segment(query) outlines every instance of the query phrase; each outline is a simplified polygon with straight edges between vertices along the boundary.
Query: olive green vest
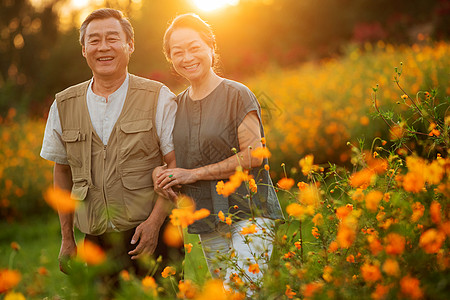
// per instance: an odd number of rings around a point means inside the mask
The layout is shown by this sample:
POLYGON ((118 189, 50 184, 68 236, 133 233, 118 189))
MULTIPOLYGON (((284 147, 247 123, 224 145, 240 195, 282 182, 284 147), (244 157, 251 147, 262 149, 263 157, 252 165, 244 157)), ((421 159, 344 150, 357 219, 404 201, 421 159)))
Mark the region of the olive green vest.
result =
POLYGON ((107 145, 104 145, 92 126, 86 100, 89 81, 71 87, 56 95, 56 99, 62 128, 62 140, 65 146, 72 174, 72 197, 80 201, 75 214, 75 224, 83 233, 95 235, 99 235, 112 228, 121 232, 135 227, 147 219, 152 209, 157 197, 153 187, 152 172, 155 167, 162 164, 162 158, 155 126, 155 114, 161 83, 130 75, 126 99, 121 113, 113 129, 107 145))

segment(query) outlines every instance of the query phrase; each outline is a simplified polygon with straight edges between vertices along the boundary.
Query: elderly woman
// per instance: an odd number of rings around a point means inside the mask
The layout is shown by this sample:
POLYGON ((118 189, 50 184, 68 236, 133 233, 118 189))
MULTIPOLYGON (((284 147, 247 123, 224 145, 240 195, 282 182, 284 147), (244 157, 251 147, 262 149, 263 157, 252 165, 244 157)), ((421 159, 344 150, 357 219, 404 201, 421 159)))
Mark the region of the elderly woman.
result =
POLYGON ((243 84, 218 76, 214 69, 216 44, 215 37, 209 25, 195 14, 185 14, 176 17, 167 29, 164 38, 164 50, 166 57, 177 73, 189 81, 190 86, 177 97, 178 107, 173 135, 177 168, 163 170, 157 177, 156 183, 162 190, 181 185, 181 192, 194 200, 197 209, 205 208, 212 212, 210 216, 189 226, 188 232, 199 235, 210 272, 213 277, 222 277, 226 280, 239 269, 246 270, 246 280, 257 281, 260 277, 262 272, 250 272, 248 267, 257 264, 260 269, 264 269, 273 248, 270 236, 274 226, 274 220, 284 218, 268 172, 264 167, 267 163, 267 158, 257 158, 250 155, 251 150, 262 146, 264 132, 261 120, 261 108, 254 94, 243 84), (217 194, 216 187, 218 181, 225 180, 236 171, 239 166, 249 171, 258 184, 257 193, 249 199, 250 192, 244 183, 234 193, 227 197, 217 194), (249 216, 255 216, 256 232, 247 242, 241 234, 243 228, 249 226, 249 216), (237 265, 232 268, 218 258, 232 251, 237 255, 237 265), (218 217, 220 211, 232 216, 233 221, 230 226, 218 217), (237 154, 231 152, 232 147, 236 149, 237 154))

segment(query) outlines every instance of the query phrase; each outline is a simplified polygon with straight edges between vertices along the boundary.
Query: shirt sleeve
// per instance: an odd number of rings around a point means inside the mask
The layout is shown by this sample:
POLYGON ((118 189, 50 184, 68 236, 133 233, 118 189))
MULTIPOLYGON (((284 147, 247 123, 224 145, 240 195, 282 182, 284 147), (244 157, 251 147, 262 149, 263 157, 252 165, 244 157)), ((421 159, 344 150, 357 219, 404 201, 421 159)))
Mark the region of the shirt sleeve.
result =
POLYGON ((249 113, 252 111, 256 111, 256 112, 261 123, 260 110, 260 106, 258 101, 256 97, 249 89, 245 87, 239 91, 237 117, 236 115, 237 122, 237 126, 239 126, 247 115, 249 113))
POLYGON ((156 111, 155 122, 157 134, 160 140, 160 146, 162 154, 165 155, 174 150, 173 137, 173 131, 175 119, 177 108, 176 96, 170 91, 168 87, 163 86, 160 91, 156 111))
POLYGON ((55 100, 50 108, 48 117, 44 134, 43 143, 41 150, 40 155, 44 159, 52 161, 56 163, 68 165, 67 155, 66 150, 63 143, 61 139, 62 129, 60 122, 56 101, 55 100))

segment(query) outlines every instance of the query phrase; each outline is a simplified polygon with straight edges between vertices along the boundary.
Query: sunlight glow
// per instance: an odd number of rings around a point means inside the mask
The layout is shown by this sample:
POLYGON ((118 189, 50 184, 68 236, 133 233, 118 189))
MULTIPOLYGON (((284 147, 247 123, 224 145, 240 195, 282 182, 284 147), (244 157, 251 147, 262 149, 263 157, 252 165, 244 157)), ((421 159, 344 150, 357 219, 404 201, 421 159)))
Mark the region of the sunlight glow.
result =
POLYGON ((85 7, 89 4, 89 0, 71 0, 71 6, 76 9, 80 9, 85 7))
POLYGON ((230 5, 237 5, 239 2, 239 0, 193 0, 194 4, 200 9, 204 11, 212 11, 230 5))

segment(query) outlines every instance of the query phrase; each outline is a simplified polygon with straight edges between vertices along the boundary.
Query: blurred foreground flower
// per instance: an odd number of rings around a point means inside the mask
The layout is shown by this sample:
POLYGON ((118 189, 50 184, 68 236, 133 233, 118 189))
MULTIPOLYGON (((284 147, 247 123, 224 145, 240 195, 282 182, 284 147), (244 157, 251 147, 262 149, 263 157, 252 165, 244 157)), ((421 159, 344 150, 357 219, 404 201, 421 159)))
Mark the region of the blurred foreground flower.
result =
POLYGON ((270 152, 267 148, 268 147, 259 147, 253 150, 252 150, 251 154, 253 157, 260 158, 269 158, 271 157, 271 153, 270 152))
POLYGON ((192 224, 196 221, 207 217, 210 215, 210 211, 204 208, 199 210, 195 210, 195 205, 192 199, 184 195, 177 198, 178 208, 173 209, 170 217, 171 223, 175 226, 180 226, 183 228, 185 228, 192 224))
POLYGON ((10 292, 5 296, 4 300, 24 300, 26 299, 24 295, 21 293, 10 292))
POLYGON ((185 281, 180 280, 178 286, 179 291, 177 294, 177 298, 182 299, 192 299, 196 296, 197 292, 197 287, 189 280, 183 280, 185 281))
POLYGON ((278 187, 285 190, 289 190, 293 187, 295 183, 294 179, 285 177, 281 179, 280 179, 277 184, 278 187))
POLYGON ((88 239, 83 241, 79 241, 78 245, 82 245, 82 246, 78 248, 77 254, 80 259, 85 262, 89 265, 97 265, 101 264, 106 260, 106 256, 105 252, 101 249, 101 247, 92 242, 91 243, 88 239))
POLYGON ((165 228, 163 234, 163 242, 168 246, 174 248, 178 248, 182 246, 184 241, 183 238, 182 232, 180 227, 176 226, 175 227, 172 223, 168 223, 165 228))
POLYGON ((157 295, 157 290, 158 286, 155 280, 152 276, 145 276, 147 277, 143 278, 141 282, 143 287, 146 291, 151 291, 154 297, 158 296, 157 295))
POLYGON ((5 269, 0 269, 0 294, 12 289, 13 288, 20 282, 21 278, 22 277, 20 272, 15 270, 5 269))
POLYGON ((310 172, 319 170, 319 166, 313 164, 314 162, 314 155, 310 154, 308 155, 307 155, 299 161, 299 165, 302 169, 302 171, 303 175, 307 176, 310 172))
POLYGON ((74 212, 79 202, 71 197, 71 193, 69 191, 65 190, 56 187, 54 188, 50 188, 46 191, 44 195, 44 199, 47 203, 50 206, 56 211, 63 213, 70 213, 74 212))
MULTIPOLYGON (((226 197, 230 196, 233 192, 234 194, 235 190, 241 186, 242 182, 252 180, 252 176, 249 176, 246 171, 243 171, 241 167, 237 167, 235 173, 229 177, 229 179, 227 182, 219 181, 216 186, 216 190, 219 195, 224 195, 222 196, 226 197)), ((249 186, 252 191, 252 192, 256 192, 257 188, 256 183, 254 181, 251 183, 249 182, 249 186)))

